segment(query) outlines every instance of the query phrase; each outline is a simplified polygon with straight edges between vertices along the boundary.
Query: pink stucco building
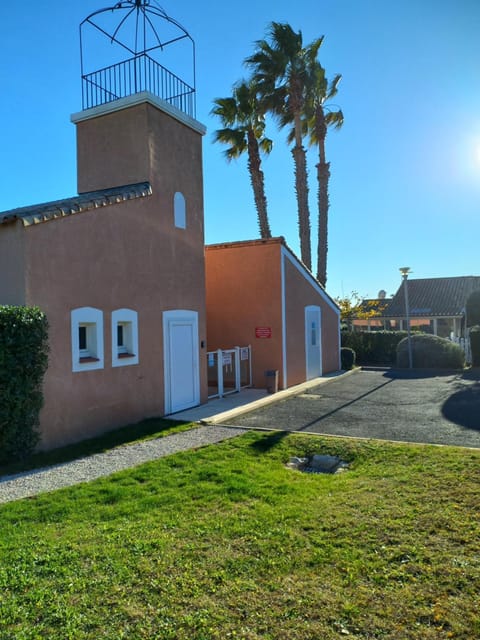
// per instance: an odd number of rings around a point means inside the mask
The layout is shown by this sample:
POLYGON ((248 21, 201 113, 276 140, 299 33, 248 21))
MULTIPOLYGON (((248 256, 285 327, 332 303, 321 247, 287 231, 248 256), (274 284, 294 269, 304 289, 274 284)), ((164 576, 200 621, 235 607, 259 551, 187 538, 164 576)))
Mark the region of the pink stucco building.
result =
POLYGON ((78 197, 0 213, 0 303, 38 305, 46 313, 49 323, 50 358, 44 386, 45 404, 41 414, 42 447, 47 448, 86 438, 117 426, 137 421, 148 416, 160 416, 204 402, 207 396, 205 368, 206 334, 202 152, 203 125, 150 94, 142 93, 76 114, 72 118, 77 128, 78 154, 78 197))
POLYGON ((82 111, 72 116, 77 135, 78 196, 0 213, 0 304, 40 306, 49 321, 49 363, 44 382, 44 406, 40 414, 41 447, 47 449, 78 441, 148 417, 168 415, 208 401, 211 350, 250 345, 241 352, 250 354, 254 385, 263 387, 265 369, 279 370, 281 389, 339 368, 339 311, 334 303, 281 239, 207 247, 205 260, 202 159, 202 139, 206 129, 194 117, 194 89, 153 58, 169 45, 194 42, 181 25, 148 2, 137 2, 134 9, 124 3, 92 13, 81 25, 109 38, 109 45, 120 44, 119 27, 95 26, 96 19, 124 12, 119 24, 124 29, 129 18, 134 18, 135 50, 121 45, 121 54, 128 50, 133 57, 90 72, 82 67, 82 111), (158 19, 180 33, 164 43, 151 23, 158 19), (144 28, 138 31, 138 19, 143 19, 144 28))

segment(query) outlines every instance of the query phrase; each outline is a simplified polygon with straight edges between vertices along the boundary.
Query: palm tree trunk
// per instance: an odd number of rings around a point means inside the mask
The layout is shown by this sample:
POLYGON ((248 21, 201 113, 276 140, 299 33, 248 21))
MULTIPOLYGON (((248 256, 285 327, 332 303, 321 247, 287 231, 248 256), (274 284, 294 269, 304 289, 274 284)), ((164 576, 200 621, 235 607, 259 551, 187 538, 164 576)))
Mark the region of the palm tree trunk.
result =
POLYGON ((249 129, 248 134, 248 166, 257 214, 260 233, 260 237, 263 239, 272 237, 267 212, 267 203, 264 184, 264 175, 261 169, 261 160, 259 150, 258 142, 253 131, 249 129))
POLYGON ((291 107, 294 122, 295 142, 292 152, 294 163, 295 189, 297 201, 299 233, 301 259, 305 266, 311 271, 312 267, 311 258, 311 250, 310 215, 308 199, 308 177, 306 157, 306 153, 302 143, 301 104, 301 83, 296 83, 299 85, 292 94, 291 107))
POLYGON ((321 104, 316 107, 315 120, 315 135, 318 142, 319 161, 317 165, 318 195, 318 234, 317 257, 317 279, 325 288, 327 279, 328 228, 328 221, 329 201, 328 188, 330 173, 330 163, 326 163, 325 148, 325 143, 327 132, 327 128, 323 108, 321 104))
POLYGON ((308 269, 311 270, 311 246, 310 223, 310 216, 308 202, 308 188, 307 177, 306 154, 305 150, 303 146, 295 146, 292 151, 295 167, 295 188, 297 200, 300 247, 301 253, 301 260, 308 269))
POLYGON ((315 166, 317 167, 318 189, 318 237, 317 260, 317 279, 325 288, 327 279, 327 264, 328 242, 328 219, 329 203, 328 186, 330 174, 330 163, 324 162, 320 162, 315 166))

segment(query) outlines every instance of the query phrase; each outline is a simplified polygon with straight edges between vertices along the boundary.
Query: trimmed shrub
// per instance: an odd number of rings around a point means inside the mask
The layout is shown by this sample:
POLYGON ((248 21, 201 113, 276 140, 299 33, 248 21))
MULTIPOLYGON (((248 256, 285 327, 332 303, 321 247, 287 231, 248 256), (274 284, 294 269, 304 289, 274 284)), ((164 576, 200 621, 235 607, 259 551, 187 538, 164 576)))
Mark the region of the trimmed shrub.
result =
POLYGON ((408 334, 403 331, 388 331, 358 332, 342 331, 341 335, 342 347, 347 347, 353 349, 356 355, 356 362, 360 364, 369 365, 393 365, 396 361, 396 351, 398 343, 408 334))
POLYGON ((476 367, 480 367, 480 326, 476 325, 470 329, 469 335, 470 339, 471 352, 472 362, 472 366, 476 367))
MULTIPOLYGON (((412 358, 414 368, 435 368, 460 369, 464 367, 465 361, 464 353, 461 347, 455 343, 447 339, 428 334, 415 334, 411 336, 412 358)), ((408 338, 404 338, 398 345, 397 350, 397 366, 403 368, 409 367, 408 338)))
POLYGON ((346 371, 351 370, 355 364, 356 356, 355 352, 353 349, 346 347, 341 347, 341 368, 346 371))
POLYGON ((37 307, 0 306, 0 462, 5 462, 26 457, 32 453, 39 440, 39 413, 43 403, 42 383, 48 362, 48 324, 45 316, 37 307))
POLYGON ((467 299, 466 304, 466 318, 467 326, 471 327, 475 326, 480 325, 480 290, 474 290, 467 299))

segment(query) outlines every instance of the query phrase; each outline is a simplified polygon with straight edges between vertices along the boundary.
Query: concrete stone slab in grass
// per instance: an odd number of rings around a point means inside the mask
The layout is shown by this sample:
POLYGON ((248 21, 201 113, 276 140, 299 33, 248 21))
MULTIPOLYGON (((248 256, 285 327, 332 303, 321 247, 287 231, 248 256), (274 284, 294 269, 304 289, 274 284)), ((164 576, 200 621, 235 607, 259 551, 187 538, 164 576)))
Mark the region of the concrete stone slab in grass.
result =
POLYGON ((316 454, 308 458, 291 457, 287 466, 290 468, 309 473, 320 473, 333 474, 344 470, 348 468, 348 464, 335 456, 316 454))

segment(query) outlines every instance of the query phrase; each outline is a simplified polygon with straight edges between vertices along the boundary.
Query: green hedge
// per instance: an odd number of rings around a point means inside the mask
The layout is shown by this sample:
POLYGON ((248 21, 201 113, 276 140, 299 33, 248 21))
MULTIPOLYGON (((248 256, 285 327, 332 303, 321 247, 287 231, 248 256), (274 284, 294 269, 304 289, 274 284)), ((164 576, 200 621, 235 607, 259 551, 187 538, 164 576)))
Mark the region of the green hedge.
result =
POLYGON ((472 366, 476 367, 480 367, 480 326, 476 325, 470 329, 470 342, 471 348, 472 366))
POLYGON ((354 350, 356 355, 356 362, 365 365, 394 365, 396 362, 396 351, 398 343, 407 336, 407 332, 403 331, 383 331, 361 332, 342 331, 341 335, 342 347, 350 348, 354 350))
POLYGON ((45 315, 37 307, 0 306, 0 462, 5 462, 26 457, 32 452, 39 441, 39 413, 43 403, 42 383, 48 362, 48 325, 45 315))
MULTIPOLYGON (((428 334, 413 334, 411 337, 412 361, 413 368, 430 368, 463 369, 465 362, 465 356, 461 347, 455 343, 447 339, 428 334)), ((406 338, 399 343, 397 350, 397 366, 403 368, 409 367, 408 338, 406 338)))
POLYGON ((341 347, 341 369, 345 371, 351 370, 354 367, 356 359, 356 355, 354 350, 350 348, 346 347, 341 347))
POLYGON ((471 327, 480 325, 480 290, 474 290, 467 299, 466 304, 466 318, 467 326, 471 327))

